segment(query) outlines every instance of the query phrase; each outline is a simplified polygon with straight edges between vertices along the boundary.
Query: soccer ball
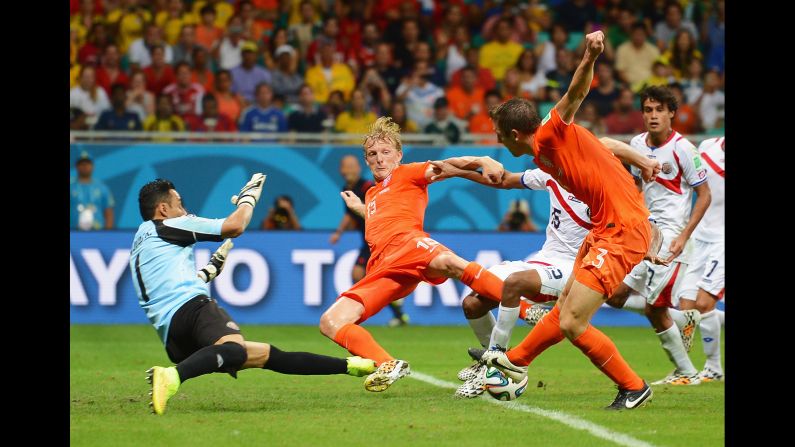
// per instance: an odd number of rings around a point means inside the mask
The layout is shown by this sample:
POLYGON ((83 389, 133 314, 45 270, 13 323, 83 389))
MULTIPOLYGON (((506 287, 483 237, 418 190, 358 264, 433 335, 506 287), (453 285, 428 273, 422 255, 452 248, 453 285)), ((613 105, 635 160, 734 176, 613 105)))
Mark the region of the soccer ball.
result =
POLYGON ((486 370, 484 381, 485 389, 488 393, 492 397, 498 400, 507 401, 514 400, 521 396, 525 390, 529 379, 526 375, 518 384, 495 367, 490 367, 486 370))

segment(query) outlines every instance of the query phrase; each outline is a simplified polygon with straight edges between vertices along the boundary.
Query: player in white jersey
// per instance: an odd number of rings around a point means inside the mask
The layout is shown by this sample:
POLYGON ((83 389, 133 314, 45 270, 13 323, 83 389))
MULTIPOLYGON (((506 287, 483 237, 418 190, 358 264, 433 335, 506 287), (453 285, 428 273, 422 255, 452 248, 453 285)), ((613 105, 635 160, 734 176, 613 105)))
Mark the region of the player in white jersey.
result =
MULTIPOLYGON (((663 347, 676 369, 665 378, 651 384, 694 385, 699 383, 698 373, 689 358, 678 328, 668 311, 677 305, 675 292, 690 260, 692 245, 688 240, 708 208, 711 198, 706 171, 696 147, 670 126, 678 105, 675 97, 668 87, 653 85, 640 93, 644 123, 647 131, 632 138, 630 145, 639 152, 661 162, 661 171, 654 182, 644 182, 639 177, 640 173, 633 168, 633 174, 644 195, 644 200, 653 220, 662 232, 664 241, 659 256, 670 263, 666 265, 656 265, 646 260, 639 264, 627 275, 622 284, 608 301, 609 305, 622 308, 632 294, 645 299, 644 312, 661 341, 663 347), (697 198, 691 214, 692 194, 695 190, 697 198)), ((690 311, 684 317, 697 318, 698 313, 690 311)), ((695 328, 695 321, 690 324, 695 328)))
POLYGON ((706 213, 693 233, 694 251, 677 295, 680 300, 680 309, 697 309, 701 315, 700 328, 706 361, 705 365, 698 377, 703 382, 723 380, 720 349, 721 324, 716 306, 717 302, 723 298, 725 273, 724 239, 725 155, 725 137, 705 139, 700 145, 698 150, 707 170, 707 179, 712 195, 712 200, 706 213))

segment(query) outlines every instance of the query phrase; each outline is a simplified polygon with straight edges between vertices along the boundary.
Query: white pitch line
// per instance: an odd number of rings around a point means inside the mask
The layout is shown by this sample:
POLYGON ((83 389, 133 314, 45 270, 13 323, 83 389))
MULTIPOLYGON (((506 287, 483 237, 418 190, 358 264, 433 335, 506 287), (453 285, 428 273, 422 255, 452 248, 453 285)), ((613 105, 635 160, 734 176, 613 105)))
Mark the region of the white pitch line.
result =
MULTIPOLYGON (((654 445, 622 433, 616 432, 607 428, 591 422, 563 412, 548 410, 511 401, 501 401, 483 396, 483 401, 510 409, 524 412, 551 419, 573 428, 586 431, 594 436, 623 446, 632 447, 655 447, 654 445)), ((455 383, 449 382, 412 370, 408 377, 442 388, 457 389, 458 387, 455 383)))

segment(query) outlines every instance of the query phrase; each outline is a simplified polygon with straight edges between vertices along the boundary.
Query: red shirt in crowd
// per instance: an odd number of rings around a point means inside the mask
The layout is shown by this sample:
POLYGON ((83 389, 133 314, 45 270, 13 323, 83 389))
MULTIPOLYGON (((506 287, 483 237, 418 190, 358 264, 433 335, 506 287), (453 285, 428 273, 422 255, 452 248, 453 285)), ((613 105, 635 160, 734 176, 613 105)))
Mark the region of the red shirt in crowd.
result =
POLYGON ((166 86, 176 81, 174 71, 170 65, 166 65, 163 70, 159 75, 155 72, 154 67, 151 65, 143 69, 146 80, 146 88, 156 95, 160 94, 166 86))
POLYGON ((190 131, 199 132, 230 132, 237 131, 236 123, 223 114, 219 114, 216 118, 198 116, 194 114, 190 114, 185 116, 184 115, 184 120, 190 131))

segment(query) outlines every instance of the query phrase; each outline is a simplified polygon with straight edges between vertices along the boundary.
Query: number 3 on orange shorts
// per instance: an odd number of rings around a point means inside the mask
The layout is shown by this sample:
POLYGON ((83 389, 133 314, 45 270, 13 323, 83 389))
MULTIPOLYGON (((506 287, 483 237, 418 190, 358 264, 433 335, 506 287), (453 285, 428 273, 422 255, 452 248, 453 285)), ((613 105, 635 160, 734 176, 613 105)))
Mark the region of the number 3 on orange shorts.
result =
POLYGON ((600 253, 596 256, 596 261, 592 261, 592 265, 593 265, 597 268, 601 268, 604 262, 604 256, 609 252, 605 249, 601 248, 597 248, 597 249, 600 253))

